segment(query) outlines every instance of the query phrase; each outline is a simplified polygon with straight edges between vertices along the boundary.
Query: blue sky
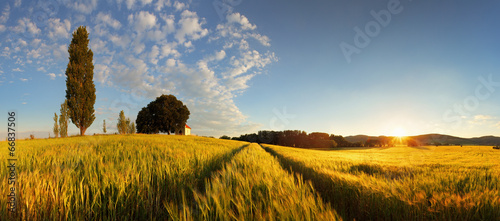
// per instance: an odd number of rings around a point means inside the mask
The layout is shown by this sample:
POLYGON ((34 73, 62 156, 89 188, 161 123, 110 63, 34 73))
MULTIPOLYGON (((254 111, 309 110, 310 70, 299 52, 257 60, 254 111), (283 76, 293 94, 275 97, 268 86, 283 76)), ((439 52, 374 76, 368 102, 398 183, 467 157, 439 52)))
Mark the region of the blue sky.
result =
MULTIPOLYGON (((466 137, 500 134, 500 80, 498 10, 500 2, 494 1, 471 2, 467 1, 343 1, 225 0, 203 1, 147 0, 42 0, 38 1, 9 0, 0 2, 0 99, 1 125, 7 121, 7 110, 18 111, 19 129, 24 136, 33 133, 40 137, 47 137, 52 130, 54 112, 58 112, 65 95, 65 71, 68 60, 67 48, 74 30, 81 25, 87 26, 94 55, 94 79, 97 92, 96 119, 86 134, 101 133, 102 122, 105 118, 109 132, 116 132, 116 120, 121 109, 134 121, 140 109, 161 94, 174 94, 186 104, 192 113, 188 123, 198 135, 219 136, 223 134, 233 136, 265 129, 298 129, 310 132, 318 131, 344 135, 391 135, 403 131, 409 135, 440 133, 466 137)), ((79 132, 72 123, 69 129, 71 135, 79 132)), ((0 136, 5 136, 6 128, 1 127, 0 136)))

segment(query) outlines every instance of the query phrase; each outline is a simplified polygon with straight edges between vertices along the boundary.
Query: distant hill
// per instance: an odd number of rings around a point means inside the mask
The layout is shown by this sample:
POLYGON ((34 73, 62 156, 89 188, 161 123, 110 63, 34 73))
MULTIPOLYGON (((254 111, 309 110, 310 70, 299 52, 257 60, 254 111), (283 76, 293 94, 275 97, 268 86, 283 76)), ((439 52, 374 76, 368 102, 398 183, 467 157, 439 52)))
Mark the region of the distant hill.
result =
MULTIPOLYGON (((424 145, 427 144, 432 144, 437 143, 454 145, 458 144, 459 145, 500 145, 500 137, 491 136, 487 136, 472 138, 464 138, 447 135, 437 134, 427 134, 425 135, 411 136, 409 137, 424 145)), ((348 136, 344 138, 350 142, 365 142, 370 139, 380 139, 381 137, 362 135, 358 135, 354 136, 348 136)))

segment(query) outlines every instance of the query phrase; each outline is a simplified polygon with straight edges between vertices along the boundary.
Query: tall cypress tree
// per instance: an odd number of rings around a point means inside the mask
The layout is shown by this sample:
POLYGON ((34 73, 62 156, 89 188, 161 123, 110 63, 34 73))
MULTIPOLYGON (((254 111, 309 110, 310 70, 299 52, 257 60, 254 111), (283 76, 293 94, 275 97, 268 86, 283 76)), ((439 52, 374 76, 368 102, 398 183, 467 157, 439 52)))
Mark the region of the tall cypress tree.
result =
POLYGON ((95 121, 94 106, 96 98, 95 91, 95 86, 93 80, 93 72, 94 68, 93 61, 93 52, 88 46, 89 42, 88 33, 85 26, 81 26, 73 33, 73 37, 68 49, 69 55, 69 60, 65 74, 67 75, 66 84, 66 97, 69 110, 69 115, 71 120, 80 130, 80 135, 84 135, 87 128, 95 121))

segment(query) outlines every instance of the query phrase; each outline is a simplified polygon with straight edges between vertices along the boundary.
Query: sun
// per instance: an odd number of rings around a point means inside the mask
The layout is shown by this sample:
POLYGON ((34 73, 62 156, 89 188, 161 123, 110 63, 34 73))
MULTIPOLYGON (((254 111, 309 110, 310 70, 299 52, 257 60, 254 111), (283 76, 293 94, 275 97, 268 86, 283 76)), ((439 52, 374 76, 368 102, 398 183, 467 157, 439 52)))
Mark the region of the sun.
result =
POLYGON ((393 132, 393 136, 398 137, 403 137, 407 136, 406 130, 400 127, 396 128, 395 128, 393 132))

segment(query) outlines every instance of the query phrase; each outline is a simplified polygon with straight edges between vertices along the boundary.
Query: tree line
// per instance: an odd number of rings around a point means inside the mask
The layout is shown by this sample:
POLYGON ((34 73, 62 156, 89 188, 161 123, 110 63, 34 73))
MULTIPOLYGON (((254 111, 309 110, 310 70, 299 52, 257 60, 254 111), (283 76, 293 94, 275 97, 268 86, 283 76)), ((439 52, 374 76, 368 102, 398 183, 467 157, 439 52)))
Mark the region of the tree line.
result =
POLYGON ((397 145, 405 145, 410 147, 414 147, 422 145, 421 143, 414 139, 409 137, 403 139, 390 136, 380 136, 375 139, 371 138, 363 142, 348 142, 343 136, 319 132, 307 133, 305 131, 297 130, 287 130, 283 131, 260 131, 256 133, 240 135, 239 137, 231 137, 224 135, 218 139, 227 139, 268 144, 293 147, 306 148, 324 148, 347 147, 393 147, 397 145))
POLYGON ((359 147, 363 146, 361 142, 357 142, 353 143, 346 140, 343 136, 330 134, 327 133, 315 132, 308 134, 304 131, 298 130, 287 130, 283 131, 260 131, 256 133, 242 135, 238 137, 233 137, 223 136, 219 138, 223 139, 227 139, 251 142, 263 143, 268 144, 286 146, 304 148, 323 148, 346 147, 359 147))

